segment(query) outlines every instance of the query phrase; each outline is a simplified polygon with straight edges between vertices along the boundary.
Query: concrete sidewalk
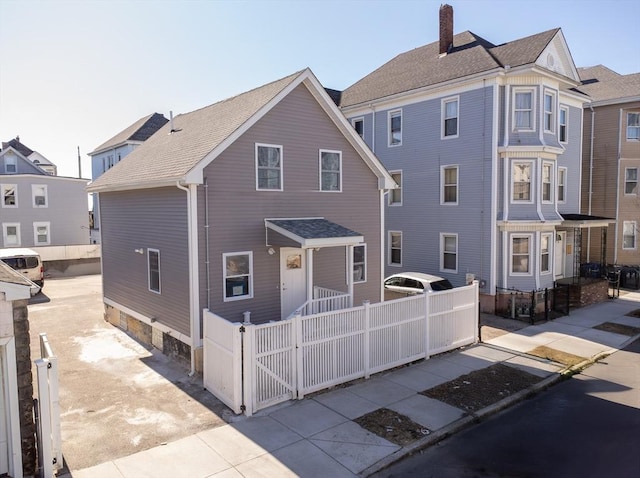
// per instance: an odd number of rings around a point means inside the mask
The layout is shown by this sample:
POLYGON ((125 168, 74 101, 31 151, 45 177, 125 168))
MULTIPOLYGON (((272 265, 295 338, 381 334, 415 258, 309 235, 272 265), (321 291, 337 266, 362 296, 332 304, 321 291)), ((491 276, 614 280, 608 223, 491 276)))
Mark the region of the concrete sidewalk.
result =
POLYGON ((492 338, 486 342, 375 376, 371 379, 264 410, 249 418, 237 416, 237 421, 157 447, 62 476, 75 478, 244 477, 330 476, 335 477, 367 476, 405 455, 439 440, 483 417, 493 413, 520 400, 533 390, 525 390, 473 414, 417 393, 500 362, 526 371, 542 378, 533 388, 541 389, 561 379, 562 365, 528 355, 527 352, 541 345, 591 359, 618 350, 637 338, 592 328, 607 322, 640 328, 640 318, 628 316, 629 312, 640 309, 640 293, 628 293, 618 299, 572 311, 571 315, 492 338), (362 428, 352 420, 383 407, 401 413, 432 432, 406 447, 394 444, 362 428))

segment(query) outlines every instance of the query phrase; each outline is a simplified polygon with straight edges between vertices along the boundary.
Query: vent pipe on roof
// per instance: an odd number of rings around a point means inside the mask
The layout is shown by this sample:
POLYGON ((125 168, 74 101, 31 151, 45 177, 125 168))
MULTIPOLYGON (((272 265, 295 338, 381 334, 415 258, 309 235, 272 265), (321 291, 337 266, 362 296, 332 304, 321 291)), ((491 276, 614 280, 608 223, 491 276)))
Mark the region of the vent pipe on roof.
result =
POLYGON ((173 112, 171 111, 169 112, 170 120, 170 134, 175 132, 173 120, 173 112))
POLYGON ((440 6, 439 13, 440 26, 439 47, 439 53, 441 56, 447 54, 451 49, 453 45, 453 10, 452 5, 444 4, 440 6))

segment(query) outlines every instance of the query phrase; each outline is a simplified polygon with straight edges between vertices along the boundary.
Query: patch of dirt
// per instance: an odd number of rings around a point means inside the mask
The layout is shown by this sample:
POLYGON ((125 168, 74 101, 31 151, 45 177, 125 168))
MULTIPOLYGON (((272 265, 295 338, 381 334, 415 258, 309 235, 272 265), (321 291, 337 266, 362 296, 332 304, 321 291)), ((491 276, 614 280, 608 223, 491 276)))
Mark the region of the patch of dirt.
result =
MULTIPOLYGON (((604 323, 593 327, 593 328, 599 330, 615 333, 632 337, 636 335, 640 334, 640 328, 627 325, 609 322, 604 323)), ((640 309, 637 311, 640 312, 640 309)), ((640 317, 640 314, 637 316, 640 317)))
POLYGON ((409 418, 390 409, 381 408, 353 420, 358 424, 369 431, 391 442, 401 446, 407 445, 429 434, 430 430, 414 422, 409 418))
POLYGON ((528 387, 542 380, 542 378, 516 368, 501 364, 495 365, 461 376, 456 379, 419 393, 425 396, 438 400, 468 412, 474 412, 495 403, 528 387))
POLYGON ((558 350, 545 346, 540 346, 526 353, 568 366, 573 366, 587 359, 586 358, 558 350))
POLYGON ((640 318, 640 309, 637 309, 632 311, 625 315, 627 315, 628 316, 640 318))

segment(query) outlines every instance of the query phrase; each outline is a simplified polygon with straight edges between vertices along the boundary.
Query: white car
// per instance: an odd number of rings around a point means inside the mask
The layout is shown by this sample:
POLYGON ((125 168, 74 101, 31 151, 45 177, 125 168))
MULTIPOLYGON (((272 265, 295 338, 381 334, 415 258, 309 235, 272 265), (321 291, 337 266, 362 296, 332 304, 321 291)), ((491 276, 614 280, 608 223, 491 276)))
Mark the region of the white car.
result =
POLYGON ((409 294, 419 294, 432 291, 440 291, 454 288, 449 280, 438 276, 417 272, 404 272, 391 275, 384 280, 384 288, 392 291, 409 294))

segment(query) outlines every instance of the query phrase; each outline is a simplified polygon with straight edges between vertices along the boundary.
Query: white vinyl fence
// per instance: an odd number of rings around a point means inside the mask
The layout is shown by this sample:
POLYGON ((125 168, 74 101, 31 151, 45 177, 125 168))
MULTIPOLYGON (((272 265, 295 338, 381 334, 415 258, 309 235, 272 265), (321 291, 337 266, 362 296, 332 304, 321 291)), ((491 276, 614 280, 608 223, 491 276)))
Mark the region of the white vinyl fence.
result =
POLYGON ((45 478, 55 477, 57 471, 62 468, 63 462, 61 443, 60 412, 58 382, 58 364, 57 359, 54 355, 45 333, 40 333, 40 340, 41 358, 35 361, 37 374, 38 394, 38 426, 37 430, 38 442, 38 452, 40 475, 45 478))
POLYGON ((395 367, 476 342, 478 337, 478 282, 469 286, 390 301, 310 315, 297 315, 290 319, 266 324, 245 324, 231 323, 207 310, 204 311, 204 386, 237 413, 249 414, 277 403, 295 398, 302 399, 304 395, 395 367))

